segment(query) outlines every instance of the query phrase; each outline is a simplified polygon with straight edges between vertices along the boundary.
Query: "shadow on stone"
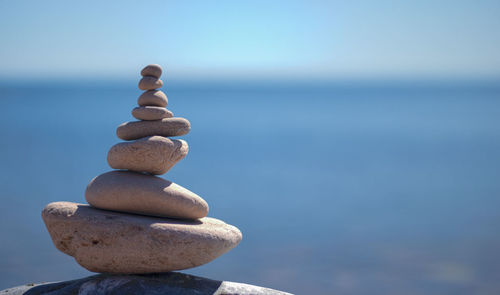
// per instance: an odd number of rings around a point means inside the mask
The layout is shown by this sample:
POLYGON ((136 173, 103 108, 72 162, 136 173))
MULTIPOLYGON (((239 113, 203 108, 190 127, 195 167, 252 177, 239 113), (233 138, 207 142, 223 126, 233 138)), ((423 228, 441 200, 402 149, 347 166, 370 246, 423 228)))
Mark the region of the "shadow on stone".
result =
POLYGON ((74 214, 80 216, 86 216, 93 213, 89 213, 96 210, 104 215, 106 220, 111 220, 116 219, 120 216, 127 217, 141 217, 142 223, 152 225, 150 224, 158 223, 190 225, 200 225, 204 223, 198 219, 192 219, 172 218, 156 216, 146 215, 138 213, 122 212, 113 210, 96 208, 89 205, 83 204, 78 204, 74 214))

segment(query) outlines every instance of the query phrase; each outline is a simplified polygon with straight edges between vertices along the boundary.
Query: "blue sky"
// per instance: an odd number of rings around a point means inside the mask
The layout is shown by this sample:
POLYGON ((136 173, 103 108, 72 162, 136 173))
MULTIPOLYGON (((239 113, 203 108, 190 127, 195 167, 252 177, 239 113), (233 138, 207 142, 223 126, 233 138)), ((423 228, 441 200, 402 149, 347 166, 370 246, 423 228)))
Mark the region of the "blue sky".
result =
POLYGON ((127 77, 136 75, 139 68, 148 63, 158 63, 166 67, 168 75, 180 78, 310 78, 314 79, 402 77, 433 78, 500 78, 500 1, 426 1, 161 1, 14 1, 0 0, 0 77, 8 78, 23 77, 127 77))

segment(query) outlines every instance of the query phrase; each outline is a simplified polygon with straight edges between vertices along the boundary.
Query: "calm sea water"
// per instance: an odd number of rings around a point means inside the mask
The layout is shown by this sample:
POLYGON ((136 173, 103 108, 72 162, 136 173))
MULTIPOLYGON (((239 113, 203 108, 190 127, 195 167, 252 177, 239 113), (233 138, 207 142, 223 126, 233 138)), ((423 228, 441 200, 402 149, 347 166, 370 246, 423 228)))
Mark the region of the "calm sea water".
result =
MULTIPOLYGON (((304 294, 499 294, 500 283, 500 85, 493 83, 418 84, 406 83, 353 83, 322 84, 222 83, 215 84, 167 83, 166 91, 173 114, 189 118, 193 131, 185 137, 190 146, 190 154, 163 177, 180 184, 202 196, 211 206, 210 214, 240 228, 245 237, 239 246, 211 263, 186 272, 215 279, 244 282, 304 294)), ((68 280, 91 274, 53 246, 40 216, 41 209, 49 202, 62 200, 84 202, 84 188, 94 176, 110 170, 105 160, 108 149, 120 140, 115 136, 115 127, 132 118, 130 113, 140 92, 134 83, 67 83, 61 88, 54 81, 44 84, 1 84, 0 89, 0 235, 0 289, 29 282, 68 280)))

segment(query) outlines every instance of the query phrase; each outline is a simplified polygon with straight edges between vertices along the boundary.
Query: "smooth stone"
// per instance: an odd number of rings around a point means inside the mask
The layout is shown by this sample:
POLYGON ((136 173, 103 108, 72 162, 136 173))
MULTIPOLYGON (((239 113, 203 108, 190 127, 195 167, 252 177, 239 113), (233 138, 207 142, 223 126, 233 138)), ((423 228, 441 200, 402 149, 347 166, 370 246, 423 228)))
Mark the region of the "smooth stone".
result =
POLYGON ((153 106, 166 107, 168 104, 168 99, 164 92, 160 90, 148 90, 150 91, 145 91, 138 99, 138 105, 141 106, 153 106))
POLYGON ((234 248, 241 240, 242 236, 240 231, 235 227, 216 219, 207 217, 197 220, 183 220, 153 217, 108 211, 94 208, 88 205, 68 202, 55 202, 47 205, 42 212, 42 217, 49 232, 53 242, 57 249, 73 257, 82 266, 92 272, 135 274, 165 272, 186 269, 205 264, 234 248))
POLYGON ((190 123, 187 119, 179 117, 167 118, 161 120, 149 121, 140 121, 126 122, 117 127, 116 133, 119 138, 125 140, 132 140, 155 135, 168 137, 181 136, 189 133, 191 127, 190 123))
POLYGON ((152 76, 157 78, 161 78, 160 77, 162 73, 162 69, 160 65, 156 64, 151 64, 149 65, 148 65, 141 70, 141 75, 144 76, 152 76))
POLYGON ((128 171, 112 171, 100 175, 94 178, 87 187, 85 194, 86 201, 91 205, 97 208, 151 216, 177 218, 190 219, 196 219, 205 217, 208 213, 209 207, 206 201, 196 194, 181 186, 159 177, 128 171))
POLYGON ((108 152, 107 161, 111 168, 118 169, 122 169, 159 175, 164 174, 188 154, 188 144, 183 140, 171 139, 160 136, 152 136, 129 142, 122 142, 114 145, 108 152))
POLYGON ((164 107, 152 106, 144 106, 140 107, 137 107, 132 110, 132 114, 136 119, 141 120, 158 120, 166 118, 171 118, 173 117, 173 113, 165 108, 164 107))
POLYGON ((17 295, 51 295, 84 294, 88 295, 109 294, 128 294, 133 295, 156 294, 173 294, 180 295, 207 294, 220 295, 225 294, 254 295, 290 295, 290 293, 248 284, 226 281, 221 281, 175 272, 167 273, 142 275, 118 275, 102 274, 86 277, 81 279, 58 282, 28 284, 21 286, 11 288, 0 291, 0 294, 17 295))
POLYGON ((139 89, 144 90, 153 90, 159 88, 160 88, 164 85, 163 84, 162 80, 155 77, 149 76, 145 76, 140 80, 138 85, 139 89))

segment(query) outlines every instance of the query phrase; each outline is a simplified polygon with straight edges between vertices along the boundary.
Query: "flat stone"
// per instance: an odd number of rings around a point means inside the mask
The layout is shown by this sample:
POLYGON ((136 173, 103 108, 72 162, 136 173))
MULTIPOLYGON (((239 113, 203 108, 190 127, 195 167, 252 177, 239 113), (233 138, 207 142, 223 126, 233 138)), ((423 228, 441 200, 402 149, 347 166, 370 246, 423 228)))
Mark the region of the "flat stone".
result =
POLYGON ((221 281, 175 272, 168 273, 141 275, 117 275, 103 274, 91 276, 76 280, 57 282, 28 284, 0 291, 0 294, 17 295, 51 295, 84 294, 89 295, 110 294, 124 294, 137 295, 152 294, 156 295, 163 294, 189 295, 198 294, 207 294, 220 295, 224 294, 255 295, 286 295, 290 293, 280 291, 253 285, 226 281, 221 281))
POLYGON ((209 210, 208 204, 201 197, 181 186, 159 177, 128 171, 112 171, 100 175, 94 178, 87 187, 85 194, 85 198, 88 203, 93 206, 101 209, 140 214, 151 216, 191 219, 196 219, 205 217, 209 210))
POLYGON ((152 106, 144 106, 140 107, 137 107, 132 110, 132 114, 136 119, 141 120, 158 120, 166 118, 171 118, 173 117, 173 113, 165 108, 164 107, 152 106))
POLYGON ((160 65, 156 64, 152 64, 148 65, 144 68, 141 71, 141 75, 144 76, 152 76, 157 78, 161 78, 160 77, 162 73, 162 69, 160 65))
POLYGON ((164 85, 163 84, 162 80, 152 76, 145 76, 140 80, 138 85, 139 89, 144 90, 153 90, 159 88, 160 88, 164 85))
POLYGON ((166 173, 169 170, 178 162, 186 156, 188 152, 188 144, 183 140, 171 139, 160 136, 152 136, 129 142, 122 142, 114 145, 108 152, 107 161, 111 168, 118 169, 122 169, 159 175, 166 173))
POLYGON ((179 117, 167 118, 161 120, 149 121, 141 121, 125 122, 118 127, 116 133, 119 138, 125 140, 133 140, 145 137, 157 135, 166 137, 181 136, 189 133, 191 127, 190 123, 187 119, 179 117))
POLYGON ((76 203, 66 202, 55 202, 47 205, 42 212, 42 217, 49 232, 53 242, 57 249, 75 258, 78 263, 89 271, 97 272, 133 274, 165 272, 190 268, 205 264, 225 253, 236 246, 241 240, 242 236, 240 231, 235 227, 216 219, 207 217, 197 220, 190 221, 152 217, 107 211, 76 203))
POLYGON ((168 99, 164 92, 160 90, 148 90, 150 91, 145 91, 138 99, 138 105, 141 106, 153 106, 166 107, 168 104, 168 99))

